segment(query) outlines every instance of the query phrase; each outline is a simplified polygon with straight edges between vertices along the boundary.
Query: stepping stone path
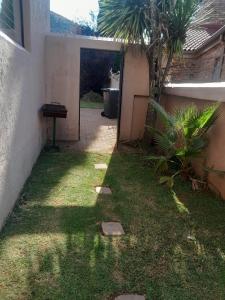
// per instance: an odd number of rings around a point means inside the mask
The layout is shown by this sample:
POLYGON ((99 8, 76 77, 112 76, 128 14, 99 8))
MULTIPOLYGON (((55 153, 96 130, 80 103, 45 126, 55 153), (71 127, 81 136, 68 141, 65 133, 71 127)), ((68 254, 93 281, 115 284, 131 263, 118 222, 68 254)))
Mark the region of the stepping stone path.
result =
POLYGON ((145 297, 140 295, 123 295, 116 297, 115 300, 145 300, 145 297))
POLYGON ((106 170, 108 168, 107 164, 102 163, 100 164, 95 164, 95 169, 98 170, 106 170))
MULTIPOLYGON (((125 234, 124 230, 122 226, 119 222, 102 222, 101 227, 102 227, 102 231, 105 236, 121 236, 125 234)), ((121 295, 115 298, 115 300, 145 300, 145 297, 140 295, 134 295, 130 294, 132 295, 121 295)), ((96 189, 96 193, 100 194, 111 195, 112 193, 111 189, 109 187, 105 187, 97 186, 96 189)), ((102 163, 100 164, 96 164, 94 165, 96 170, 105 170, 108 168, 107 164, 102 163)))
POLYGON ((111 195, 112 193, 111 189, 108 187, 103 187, 99 186, 97 187, 96 188, 96 193, 100 194, 111 195))
POLYGON ((122 226, 119 222, 102 222, 102 231, 105 236, 120 236, 125 234, 125 233, 122 226))

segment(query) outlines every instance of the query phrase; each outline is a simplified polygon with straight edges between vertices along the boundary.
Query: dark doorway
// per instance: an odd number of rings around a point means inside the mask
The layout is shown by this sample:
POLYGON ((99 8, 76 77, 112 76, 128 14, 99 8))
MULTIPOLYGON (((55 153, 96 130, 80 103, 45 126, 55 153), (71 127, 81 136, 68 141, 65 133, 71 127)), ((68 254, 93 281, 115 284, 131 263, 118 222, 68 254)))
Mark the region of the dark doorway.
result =
POLYGON ((100 50, 92 49, 83 49, 82 47, 80 55, 80 142, 86 150, 106 151, 107 152, 113 150, 117 142, 118 123, 119 113, 120 78, 121 53, 117 51, 100 50), (109 105, 110 104, 116 113, 110 115, 110 113, 105 114, 106 108, 106 102, 107 100, 107 112, 110 112, 109 105))

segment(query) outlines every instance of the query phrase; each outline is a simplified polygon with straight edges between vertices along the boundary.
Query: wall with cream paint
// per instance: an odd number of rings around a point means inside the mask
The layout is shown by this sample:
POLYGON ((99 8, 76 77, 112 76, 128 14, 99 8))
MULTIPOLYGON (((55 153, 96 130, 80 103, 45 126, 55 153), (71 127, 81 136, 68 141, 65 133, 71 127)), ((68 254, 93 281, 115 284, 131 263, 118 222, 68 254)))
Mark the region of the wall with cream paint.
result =
POLYGON ((44 70, 45 36, 49 29, 49 0, 24 0, 25 20, 25 49, 20 46, 7 37, 4 33, 0 32, 0 179, 0 228, 2 227, 8 215, 12 209, 26 180, 29 175, 42 147, 44 140, 44 122, 39 111, 45 100, 45 75, 44 70))
MULTIPOLYGON (((68 112, 68 116, 66 120, 57 120, 57 136, 58 140, 77 141, 79 138, 79 98, 80 76, 80 49, 84 48, 105 50, 120 51, 121 47, 121 43, 110 40, 77 36, 76 37, 52 34, 47 36, 46 45, 46 70, 47 102, 58 102, 67 106, 68 112)), ((122 105, 120 131, 120 140, 124 141, 128 141, 132 139, 141 138, 142 130, 135 130, 135 135, 132 131, 132 119, 135 114, 134 110, 135 108, 134 102, 136 96, 146 96, 148 93, 148 65, 144 54, 134 50, 127 50, 125 56, 122 101, 122 105), (137 132, 139 132, 137 137, 137 132)), ((136 119, 136 126, 142 126, 142 120, 136 119)), ((141 102, 144 105, 143 110, 145 110, 146 105, 141 102)))

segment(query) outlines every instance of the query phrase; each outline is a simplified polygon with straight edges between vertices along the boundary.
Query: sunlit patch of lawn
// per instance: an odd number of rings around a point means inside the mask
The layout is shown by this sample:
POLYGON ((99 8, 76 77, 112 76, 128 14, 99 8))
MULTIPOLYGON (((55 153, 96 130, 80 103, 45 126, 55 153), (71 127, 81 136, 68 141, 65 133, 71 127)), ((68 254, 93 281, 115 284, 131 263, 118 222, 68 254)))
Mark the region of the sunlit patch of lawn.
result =
POLYGON ((0 250, 0 299, 6 300, 23 299, 111 299, 116 295, 124 293, 134 293, 145 294, 147 299, 225 299, 225 203, 208 192, 192 192, 188 183, 180 181, 176 184, 177 188, 175 193, 160 185, 149 167, 145 163, 141 155, 124 154, 103 155, 62 153, 42 153, 25 187, 20 201, 6 225, 1 235, 0 250), (113 220, 120 221, 127 235, 114 238, 102 237, 100 230, 100 222, 113 220), (110 186, 113 192, 112 196, 96 195, 94 187, 98 185, 110 186), (109 165, 108 170, 95 170, 94 164, 103 162, 109 165))
POLYGON ((80 108, 84 108, 95 109, 102 109, 104 108, 104 104, 100 102, 84 101, 80 101, 80 108))

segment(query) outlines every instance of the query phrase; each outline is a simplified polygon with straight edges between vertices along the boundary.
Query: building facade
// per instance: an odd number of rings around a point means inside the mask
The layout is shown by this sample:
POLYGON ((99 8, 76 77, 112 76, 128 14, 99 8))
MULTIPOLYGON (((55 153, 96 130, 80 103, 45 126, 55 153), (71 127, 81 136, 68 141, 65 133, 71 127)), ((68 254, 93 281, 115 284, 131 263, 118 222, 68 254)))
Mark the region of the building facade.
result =
POLYGON ((184 52, 183 57, 174 59, 170 74, 170 81, 175 82, 198 82, 225 81, 225 64, 224 60, 225 50, 225 5, 224 1, 218 0, 211 0, 213 1, 205 0, 203 3, 196 16, 195 20, 187 33, 186 42, 184 46, 184 52))

